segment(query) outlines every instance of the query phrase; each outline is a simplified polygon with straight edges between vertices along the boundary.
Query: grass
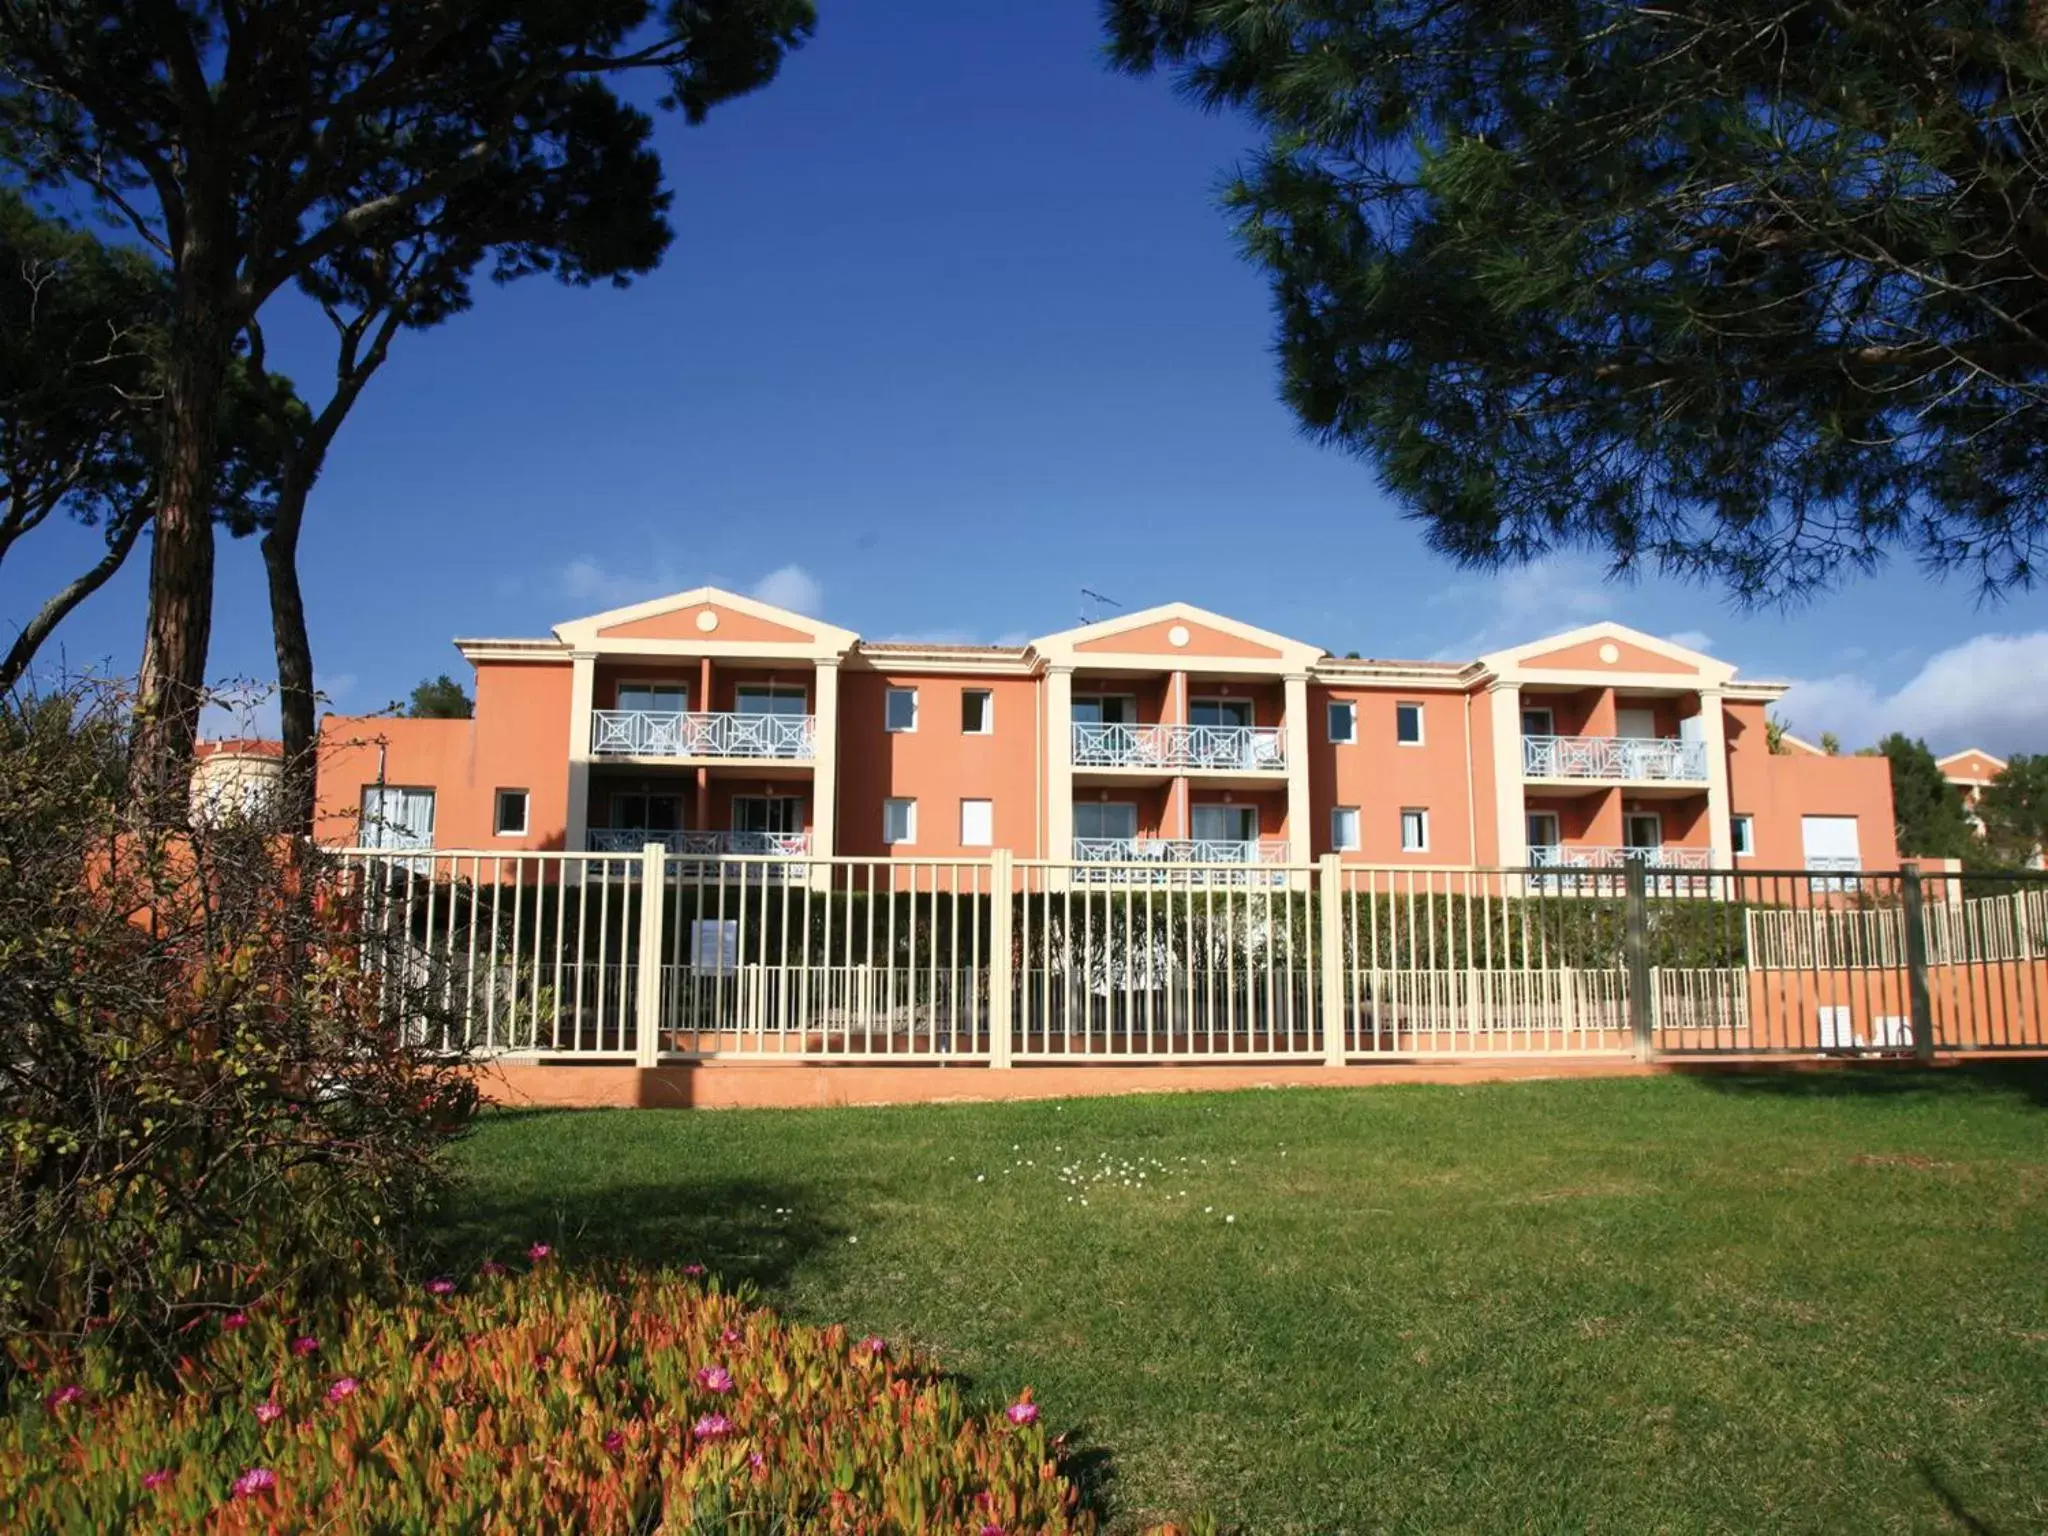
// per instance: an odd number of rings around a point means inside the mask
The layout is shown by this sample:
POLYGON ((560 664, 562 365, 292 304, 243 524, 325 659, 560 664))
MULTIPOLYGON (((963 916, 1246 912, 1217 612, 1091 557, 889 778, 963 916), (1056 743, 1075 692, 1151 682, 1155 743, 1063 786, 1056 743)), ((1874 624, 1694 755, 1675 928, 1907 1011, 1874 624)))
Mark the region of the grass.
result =
POLYGON ((1090 1493, 1118 1530, 1145 1516, 1206 1510, 1241 1532, 1442 1531, 2030 1531, 2048 1528, 2048 1070, 1511 1083, 838 1111, 497 1113, 464 1146, 469 1183, 449 1219, 448 1240, 469 1256, 549 1238, 568 1252, 701 1262, 751 1281, 788 1314, 919 1341, 993 1403, 1031 1384, 1059 1425, 1096 1449, 1090 1493))

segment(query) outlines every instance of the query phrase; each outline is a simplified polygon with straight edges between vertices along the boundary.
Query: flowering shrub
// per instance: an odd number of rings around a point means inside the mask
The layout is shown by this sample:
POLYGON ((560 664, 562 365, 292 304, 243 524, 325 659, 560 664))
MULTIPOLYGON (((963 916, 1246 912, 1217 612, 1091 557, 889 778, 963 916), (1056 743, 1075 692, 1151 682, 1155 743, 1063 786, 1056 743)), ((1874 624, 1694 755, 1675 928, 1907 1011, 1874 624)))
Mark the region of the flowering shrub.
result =
POLYGON ((402 1532, 465 1530, 784 1533, 1080 1533, 1094 1530, 1029 1397, 987 1415, 968 1413, 955 1386, 901 1351, 833 1329, 792 1325, 696 1279, 651 1275, 575 1276, 542 1259, 533 1268, 475 1276, 448 1293, 316 1322, 254 1312, 240 1329, 213 1328, 168 1385, 116 1386, 117 1376, 20 1385, 0 1433, 0 1523, 10 1530, 259 1532, 273 1529, 402 1532))

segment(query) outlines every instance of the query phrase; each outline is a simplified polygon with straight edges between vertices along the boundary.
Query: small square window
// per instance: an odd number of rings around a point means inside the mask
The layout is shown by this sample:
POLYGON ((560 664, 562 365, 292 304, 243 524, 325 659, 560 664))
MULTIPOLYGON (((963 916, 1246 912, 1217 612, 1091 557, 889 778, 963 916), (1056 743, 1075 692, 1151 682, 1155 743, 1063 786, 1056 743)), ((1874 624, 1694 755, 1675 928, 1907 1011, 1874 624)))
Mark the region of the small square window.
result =
POLYGON ((500 788, 496 792, 494 827, 497 836, 524 836, 528 831, 529 795, 527 790, 500 788))
POLYGON ((1732 854, 1739 856, 1749 856, 1754 854, 1753 825, 1753 817, 1747 813, 1731 817, 1731 828, 1732 854))
POLYGON ((893 733, 915 732, 917 726, 918 696, 916 688, 890 688, 886 694, 885 721, 886 730, 893 733))
POLYGON ((1403 852, 1424 852, 1428 850, 1428 813, 1426 809, 1408 808, 1400 812, 1401 846, 1403 852))
POLYGON ((916 801, 911 798, 889 798, 884 801, 884 818, 883 841, 890 845, 909 845, 915 843, 916 823, 916 801))
POLYGON ((1331 701, 1328 706, 1327 719, 1328 739, 1333 744, 1350 744, 1356 741, 1356 703, 1349 701, 1331 701))
POLYGON ((987 847, 993 844, 992 817, 992 801, 985 799, 963 799, 960 803, 960 843, 962 847, 987 847))
POLYGON ((1358 808, 1341 806, 1332 808, 1331 819, 1331 849, 1338 852, 1355 851, 1359 848, 1360 823, 1358 808))
POLYGON ((984 735, 991 734, 993 729, 993 696, 990 690, 969 689, 964 691, 962 697, 962 730, 964 734, 984 735))
POLYGON ((1396 735, 1398 744, 1409 745, 1420 745, 1424 743, 1424 713, 1422 704, 1413 702, 1402 702, 1396 704, 1396 735))

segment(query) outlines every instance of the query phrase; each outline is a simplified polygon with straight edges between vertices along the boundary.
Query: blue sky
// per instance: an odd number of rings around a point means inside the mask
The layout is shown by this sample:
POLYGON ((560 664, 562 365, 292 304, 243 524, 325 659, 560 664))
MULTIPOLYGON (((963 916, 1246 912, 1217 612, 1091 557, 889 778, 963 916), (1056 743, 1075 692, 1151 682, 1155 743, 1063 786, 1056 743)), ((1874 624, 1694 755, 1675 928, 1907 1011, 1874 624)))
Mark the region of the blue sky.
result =
MULTIPOLYGON (((1101 68, 1094 4, 962 5, 955 0, 826 0, 819 34, 765 93, 719 109, 702 128, 661 125, 679 236, 662 270, 627 290, 573 291, 534 281, 495 291, 441 331, 403 339, 345 428, 310 510, 302 557, 318 672, 335 709, 372 710, 443 669, 462 674, 450 636, 539 634, 561 619, 709 580, 796 604, 869 636, 1011 640, 1073 624, 1084 585, 1136 607, 1181 597, 1334 649, 1394 657, 1462 655, 1607 616, 1706 645, 1750 675, 1799 679, 1784 711, 1803 735, 1835 728, 1852 746, 1896 725, 1946 748, 2048 749, 2048 593, 1983 607, 1967 584, 1929 585, 1906 563, 1793 613, 1736 614, 1715 592, 1654 580, 1613 587, 1592 560, 1564 559, 1496 578, 1458 571, 1428 553, 1361 463, 1306 441, 1276 400, 1267 288, 1236 253, 1215 194, 1254 134, 1245 122, 1199 116, 1158 81, 1128 81, 1101 68)), ((211 671, 223 680, 273 675, 260 562, 253 544, 222 544, 211 671)), ((131 668, 140 642, 143 552, 56 637, 66 666, 131 668)), ((12 627, 89 551, 90 537, 69 530, 26 543, 0 575, 0 619, 12 627)), ((310 394, 327 359, 324 320, 283 302, 265 320, 274 353, 310 394)))

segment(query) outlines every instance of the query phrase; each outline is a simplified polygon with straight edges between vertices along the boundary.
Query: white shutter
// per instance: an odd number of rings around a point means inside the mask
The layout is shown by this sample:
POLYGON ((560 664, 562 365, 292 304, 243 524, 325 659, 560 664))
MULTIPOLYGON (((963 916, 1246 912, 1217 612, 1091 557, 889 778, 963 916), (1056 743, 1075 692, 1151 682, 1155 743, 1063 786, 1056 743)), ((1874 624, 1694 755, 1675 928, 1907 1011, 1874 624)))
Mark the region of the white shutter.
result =
POLYGON ((1850 816, 1810 816, 1802 816, 1803 852, 1810 867, 1835 868, 1855 868, 1860 866, 1860 849, 1857 818, 1850 816), (1826 861, 1816 866, 1815 860, 1826 861))
POLYGON ((1616 714, 1618 736, 1631 739, 1656 739, 1655 711, 1649 709, 1631 708, 1620 708, 1616 714))
POLYGON ((985 799, 968 799, 961 802, 960 842, 963 847, 986 847, 992 845, 992 802, 985 799))

